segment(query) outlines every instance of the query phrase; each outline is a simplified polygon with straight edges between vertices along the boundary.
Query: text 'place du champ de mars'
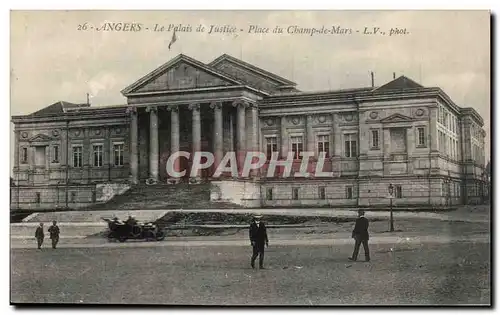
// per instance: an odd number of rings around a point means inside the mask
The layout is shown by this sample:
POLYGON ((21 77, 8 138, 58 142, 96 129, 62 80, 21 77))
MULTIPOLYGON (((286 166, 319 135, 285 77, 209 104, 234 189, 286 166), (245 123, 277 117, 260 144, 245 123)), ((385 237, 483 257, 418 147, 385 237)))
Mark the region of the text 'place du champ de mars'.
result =
POLYGON ((374 85, 373 76, 371 86, 329 91, 300 91, 294 82, 261 68, 225 54, 207 64, 181 54, 120 91, 127 99, 127 104, 116 106, 77 104, 60 101, 27 115, 13 117, 15 140, 11 209, 76 209, 108 201, 127 191, 152 186, 185 185, 187 190, 205 185, 211 192, 212 201, 227 200, 245 207, 312 206, 372 206, 389 204, 387 186, 394 185, 394 205, 424 206, 480 203, 484 184, 483 171, 485 162, 483 119, 472 107, 458 106, 440 87, 425 87, 403 75, 394 76, 392 81, 374 85))

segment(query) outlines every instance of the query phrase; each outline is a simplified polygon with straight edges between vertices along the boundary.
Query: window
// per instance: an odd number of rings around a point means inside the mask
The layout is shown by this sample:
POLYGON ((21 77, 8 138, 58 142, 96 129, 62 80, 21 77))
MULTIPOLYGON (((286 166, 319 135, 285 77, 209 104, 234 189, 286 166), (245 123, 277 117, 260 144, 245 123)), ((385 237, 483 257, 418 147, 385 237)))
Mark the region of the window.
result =
POLYGON ((395 198, 402 198, 402 186, 400 185, 395 185, 395 198))
POLYGON ((73 149, 73 167, 82 167, 82 147, 80 146, 74 146, 73 149))
POLYGON ((418 146, 425 146, 425 128, 423 127, 419 127, 417 128, 418 142, 418 146))
POLYGON ((123 144, 114 144, 113 148, 114 156, 114 165, 117 166, 122 166, 124 165, 123 152, 124 147, 123 144))
POLYGON ((36 192, 36 203, 39 204, 41 203, 41 196, 40 192, 36 192))
POLYGON ((346 134, 344 135, 345 143, 345 157, 356 157, 357 155, 357 145, 356 134, 346 134))
POLYGON ((93 145, 93 166, 96 167, 102 167, 103 163, 103 146, 101 145, 93 145))
POLYGON ((72 202, 75 202, 76 200, 76 192, 72 191, 74 192, 71 192, 71 194, 70 199, 71 197, 70 201, 72 202))
POLYGON ((371 130, 372 146, 372 148, 377 149, 379 148, 379 130, 371 130))
POLYGON ((91 198, 92 203, 95 203, 97 198, 96 197, 96 191, 92 191, 92 197, 91 195, 92 200, 91 198))
POLYGON ((266 199, 268 200, 272 200, 273 198, 273 189, 271 188, 267 188, 266 191, 266 199))
POLYGON ((302 137, 298 136, 300 137, 291 137, 292 146, 292 150, 294 154, 294 159, 301 159, 301 154, 303 150, 303 144, 302 137))
POLYGON ((353 187, 351 186, 346 186, 346 199, 353 199, 353 187))
POLYGON ((299 188, 293 188, 292 191, 292 196, 293 200, 298 200, 299 198, 299 188))
POLYGON ((326 199, 325 187, 319 187, 319 199, 323 200, 326 199))
POLYGON ((52 162, 55 163, 59 163, 59 146, 53 146, 52 155, 53 155, 52 158, 52 162))
POLYGON ((325 152, 325 158, 328 158, 329 156, 329 136, 327 135, 318 135, 317 140, 318 156, 319 156, 321 152, 325 152))
POLYGON ((275 137, 269 137, 267 138, 266 139, 266 151, 267 159, 270 160, 273 152, 277 152, 278 151, 277 146, 277 138, 275 137))
POLYGON ((25 164, 26 162, 27 164, 28 156, 28 149, 27 147, 23 147, 21 153, 21 163, 25 164))

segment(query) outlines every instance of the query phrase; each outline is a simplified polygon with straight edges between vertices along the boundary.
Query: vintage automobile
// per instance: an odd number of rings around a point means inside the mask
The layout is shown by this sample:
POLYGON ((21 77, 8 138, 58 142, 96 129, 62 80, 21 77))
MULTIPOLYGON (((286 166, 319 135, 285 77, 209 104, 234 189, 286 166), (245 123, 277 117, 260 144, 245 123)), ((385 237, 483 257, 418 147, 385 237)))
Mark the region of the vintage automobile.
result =
POLYGON ((161 230, 158 225, 153 222, 140 223, 135 221, 133 222, 122 222, 116 218, 112 219, 107 219, 103 218, 103 220, 107 222, 109 231, 107 236, 109 241, 117 240, 121 242, 125 242, 126 240, 131 239, 151 241, 160 241, 164 240, 166 236, 164 231, 161 230))

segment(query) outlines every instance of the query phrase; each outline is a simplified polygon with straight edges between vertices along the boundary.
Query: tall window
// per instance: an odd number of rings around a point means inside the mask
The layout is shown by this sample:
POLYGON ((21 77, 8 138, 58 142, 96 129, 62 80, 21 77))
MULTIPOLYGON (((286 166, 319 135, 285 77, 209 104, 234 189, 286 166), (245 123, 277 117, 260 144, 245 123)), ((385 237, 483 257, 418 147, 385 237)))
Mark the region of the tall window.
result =
POLYGON ((59 163, 59 146, 53 146, 52 153, 52 162, 55 163, 59 163))
POLYGON ((418 138, 418 145, 421 146, 425 146, 425 128, 423 127, 419 127, 417 128, 418 138))
POLYGON ((277 152, 278 151, 277 146, 277 138, 275 137, 269 137, 267 138, 266 139, 266 155, 268 160, 270 160, 273 152, 277 152))
POLYGON ((273 188, 267 188, 266 191, 266 199, 268 200, 272 200, 273 198, 273 188))
POLYGON ((346 134, 344 135, 345 143, 345 147, 344 149, 345 153, 345 157, 356 157, 357 155, 357 141, 356 134, 346 134))
POLYGON ((80 146, 74 146, 73 149, 73 167, 82 167, 82 147, 80 146))
POLYGON ((28 156, 28 148, 24 147, 23 146, 21 153, 21 163, 25 164, 26 162, 27 164, 28 156))
POLYGON ((329 156, 329 136, 327 135, 318 135, 317 139, 318 157, 322 151, 323 152, 325 153, 325 157, 328 158, 329 156))
POLYGON ((353 187, 351 186, 346 186, 346 199, 353 199, 353 187))
POLYGON ((36 203, 39 204, 41 203, 41 196, 40 192, 36 192, 36 203))
POLYGON ((123 166, 124 164, 123 154, 124 146, 123 144, 114 144, 113 148, 114 156, 114 165, 117 166, 123 166))
POLYGON ((96 167, 102 167, 103 163, 103 146, 101 145, 93 145, 93 166, 96 167))
POLYGON ((371 130, 371 134, 372 146, 373 149, 378 149, 379 147, 379 130, 371 130))
POLYGON ((402 198, 402 186, 400 185, 395 185, 395 197, 398 198, 402 198))
POLYGON ((303 142, 302 137, 298 136, 300 137, 291 137, 292 146, 292 150, 294 154, 294 159, 301 159, 301 154, 303 150, 303 142))
POLYGON ((292 191, 292 196, 293 200, 298 200, 299 198, 299 188, 293 188, 292 191))
POLYGON ((319 187, 319 199, 323 200, 326 199, 325 187, 319 187))

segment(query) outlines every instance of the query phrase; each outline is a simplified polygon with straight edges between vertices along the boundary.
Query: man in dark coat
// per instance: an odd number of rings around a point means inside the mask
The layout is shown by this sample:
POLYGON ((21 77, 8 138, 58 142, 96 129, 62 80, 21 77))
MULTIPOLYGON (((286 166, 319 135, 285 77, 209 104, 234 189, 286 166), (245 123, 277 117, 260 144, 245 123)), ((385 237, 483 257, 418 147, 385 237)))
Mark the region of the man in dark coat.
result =
POLYGON ((369 237, 368 229, 369 225, 369 221, 364 217, 364 211, 359 211, 358 214, 359 217, 357 218, 354 229, 351 237, 355 239, 355 244, 353 253, 349 260, 356 262, 360 247, 361 243, 364 249, 365 257, 365 261, 370 262, 370 256, 368 243, 369 237))
POLYGON ((44 237, 43 223, 40 223, 39 228, 38 226, 35 233, 35 237, 37 240, 38 249, 41 249, 42 243, 43 245, 44 237))
POLYGON ((249 230, 249 235, 251 243, 253 249, 253 253, 251 259, 251 264, 252 268, 255 268, 255 261, 258 255, 259 257, 259 268, 264 269, 263 263, 264 261, 264 247, 269 245, 268 238, 266 229, 265 225, 261 220, 261 216, 254 216, 253 222, 251 224, 249 230))
POLYGON ((53 221, 53 225, 49 227, 48 231, 50 234, 50 238, 52 242, 52 248, 55 249, 59 240, 60 229, 59 228, 56 221, 53 221))

